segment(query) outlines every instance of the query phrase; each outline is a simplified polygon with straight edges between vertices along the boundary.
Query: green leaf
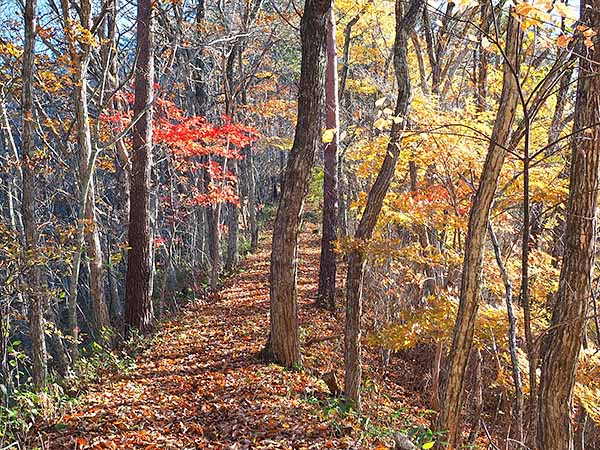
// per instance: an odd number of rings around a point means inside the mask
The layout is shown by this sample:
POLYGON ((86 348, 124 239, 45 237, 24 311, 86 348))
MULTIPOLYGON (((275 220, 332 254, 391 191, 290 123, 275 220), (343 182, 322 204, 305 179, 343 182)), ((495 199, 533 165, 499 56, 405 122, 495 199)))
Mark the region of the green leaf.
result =
POLYGON ((431 448, 433 447, 435 443, 434 441, 431 441, 424 444, 423 443, 422 449, 426 450, 431 448))

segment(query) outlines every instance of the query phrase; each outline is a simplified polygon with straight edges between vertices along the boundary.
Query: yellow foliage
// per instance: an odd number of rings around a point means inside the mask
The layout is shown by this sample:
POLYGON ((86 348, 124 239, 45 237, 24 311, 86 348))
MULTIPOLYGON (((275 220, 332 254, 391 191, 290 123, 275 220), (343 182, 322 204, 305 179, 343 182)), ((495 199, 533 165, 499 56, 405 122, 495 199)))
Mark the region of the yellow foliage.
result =
MULTIPOLYGON (((453 296, 444 294, 429 297, 426 306, 417 310, 406 310, 402 312, 398 323, 385 328, 371 335, 367 339, 370 345, 374 345, 398 351, 408 349, 420 344, 434 344, 441 340, 448 344, 451 339, 458 306, 458 299, 453 296)), ((475 345, 481 348, 494 344, 507 348, 508 322, 505 308, 491 305, 482 305, 477 316, 474 340, 475 345)))

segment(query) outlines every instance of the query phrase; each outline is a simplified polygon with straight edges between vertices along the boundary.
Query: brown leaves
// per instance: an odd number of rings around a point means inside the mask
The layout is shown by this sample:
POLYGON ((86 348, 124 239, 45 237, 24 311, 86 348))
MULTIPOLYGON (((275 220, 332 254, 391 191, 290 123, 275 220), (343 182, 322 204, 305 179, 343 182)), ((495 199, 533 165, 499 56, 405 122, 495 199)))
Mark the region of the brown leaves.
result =
MULTIPOLYGON (((302 449, 385 448, 377 437, 365 435, 356 416, 345 416, 319 375, 326 372, 335 373, 341 382, 342 356, 337 339, 323 340, 304 347, 306 371, 287 371, 278 366, 264 363, 255 356, 263 346, 268 334, 268 243, 264 241, 262 250, 247 260, 241 273, 229 281, 219 294, 217 302, 204 298, 165 324, 128 375, 113 374, 111 385, 100 386, 83 398, 80 406, 62 417, 61 423, 67 426, 66 431, 53 431, 46 436, 51 449, 77 448, 82 449, 268 449, 277 448, 302 449)), ((312 305, 318 278, 319 236, 309 231, 301 234, 299 281, 300 319, 304 341, 315 337, 342 335, 342 322, 331 314, 315 310, 312 305)), ((365 394, 365 408, 392 413, 398 403, 365 394)), ((401 390, 392 384, 391 399, 401 390)), ((369 380, 380 376, 367 369, 369 380)), ((376 351, 366 359, 378 357, 376 351)))

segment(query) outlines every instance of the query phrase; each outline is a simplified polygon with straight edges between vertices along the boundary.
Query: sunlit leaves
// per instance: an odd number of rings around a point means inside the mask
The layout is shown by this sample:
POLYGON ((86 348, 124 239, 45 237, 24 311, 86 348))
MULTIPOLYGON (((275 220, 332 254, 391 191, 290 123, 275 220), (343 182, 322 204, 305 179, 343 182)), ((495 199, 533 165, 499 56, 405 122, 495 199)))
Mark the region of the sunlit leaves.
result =
POLYGON ((336 131, 335 129, 327 129, 323 131, 322 139, 323 143, 331 143, 334 139, 336 131))

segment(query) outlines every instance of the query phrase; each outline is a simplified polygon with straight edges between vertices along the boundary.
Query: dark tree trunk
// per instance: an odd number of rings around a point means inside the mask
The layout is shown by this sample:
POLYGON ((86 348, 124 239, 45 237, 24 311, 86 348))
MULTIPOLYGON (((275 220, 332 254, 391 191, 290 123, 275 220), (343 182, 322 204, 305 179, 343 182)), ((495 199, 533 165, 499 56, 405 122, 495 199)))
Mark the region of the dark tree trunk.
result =
POLYGON ((518 22, 510 15, 507 33, 506 55, 508 60, 504 62, 503 87, 490 145, 482 172, 478 189, 470 213, 462 275, 460 301, 448 363, 448 374, 444 399, 438 420, 438 430, 447 433, 448 450, 458 448, 460 439, 459 422, 463 400, 462 395, 466 369, 473 342, 473 337, 478 304, 484 244, 490 211, 498 183, 506 152, 503 146, 509 141, 518 99, 518 78, 519 58, 521 43, 521 33, 518 22))
POLYGON ((270 272, 270 337, 265 353, 282 365, 290 367, 301 363, 298 334, 296 277, 297 265, 297 240, 300 218, 304 199, 307 192, 315 152, 321 140, 321 114, 323 107, 324 67, 324 55, 327 19, 332 0, 307 0, 301 22, 302 58, 298 105, 298 118, 293 146, 289 155, 281 197, 274 225, 270 272))
POLYGON ((317 301, 319 306, 333 310, 335 309, 336 278, 336 256, 334 250, 334 242, 337 238, 338 200, 338 166, 339 123, 338 81, 336 45, 336 30, 334 8, 331 8, 327 24, 327 62, 325 88, 326 104, 326 128, 334 131, 330 142, 325 143, 324 152, 324 188, 323 221, 318 292, 317 301))
MULTIPOLYGON (((557 299, 554 305, 551 323, 542 341, 541 362, 541 374, 538 409, 538 448, 545 450, 572 450, 574 446, 572 415, 572 400, 576 369, 586 323, 586 315, 591 295, 591 284, 594 262, 600 157, 600 109, 600 78, 596 70, 600 62, 600 45, 596 41, 594 48, 585 48, 585 56, 580 59, 575 110, 574 131, 580 131, 572 140, 569 195, 566 217, 565 249, 557 299)), ((588 0, 581 3, 582 23, 594 30, 600 28, 600 0, 588 0)))
MULTIPOLYGON (((25 42, 23 57, 22 78, 23 82, 22 93, 23 126, 22 137, 23 173, 22 213, 25 239, 26 258, 34 261, 38 260, 38 237, 35 213, 36 209, 35 188, 35 163, 34 159, 35 145, 35 124, 33 114, 33 85, 35 69, 35 47, 36 25, 35 17, 37 4, 36 0, 26 0, 24 15, 25 42)), ((27 278, 30 297, 29 313, 30 331, 32 343, 32 366, 33 384, 39 390, 44 386, 47 376, 47 355, 44 330, 44 316, 45 300, 41 280, 41 268, 38 262, 34 262, 29 270, 27 278)))
MULTIPOLYGON (((369 192, 366 205, 354 238, 361 243, 371 238, 374 229, 385 198, 392 181, 400 152, 403 130, 407 125, 407 117, 410 108, 411 88, 407 53, 408 39, 424 4, 424 0, 412 0, 406 12, 402 0, 396 0, 396 36, 394 46, 394 57, 395 69, 398 86, 398 93, 395 116, 404 119, 393 123, 386 155, 375 181, 369 192)), ((354 250, 349 254, 346 284, 346 312, 344 356, 345 368, 345 393, 347 402, 360 410, 361 402, 360 394, 362 353, 361 344, 362 290, 365 260, 364 254, 359 250, 354 250)))
POLYGON ((135 89, 134 116, 142 115, 133 128, 133 146, 130 197, 129 246, 126 285, 126 303, 125 322, 128 328, 136 328, 144 334, 152 329, 154 321, 154 313, 151 295, 152 283, 152 255, 151 204, 152 130, 152 105, 153 99, 154 65, 152 26, 152 13, 153 9, 151 0, 139 0, 137 14, 137 63, 135 77, 135 89))

